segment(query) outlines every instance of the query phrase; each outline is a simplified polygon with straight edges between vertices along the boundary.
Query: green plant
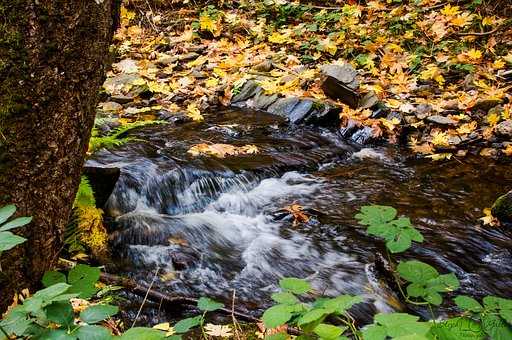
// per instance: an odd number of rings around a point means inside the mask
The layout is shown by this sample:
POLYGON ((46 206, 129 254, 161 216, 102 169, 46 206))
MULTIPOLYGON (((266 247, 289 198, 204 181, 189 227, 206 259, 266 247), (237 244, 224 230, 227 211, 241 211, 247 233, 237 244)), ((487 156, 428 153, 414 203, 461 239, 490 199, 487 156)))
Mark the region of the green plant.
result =
POLYGON ((0 208, 0 256, 3 251, 9 250, 17 245, 22 243, 26 241, 26 239, 20 236, 16 235, 9 231, 10 230, 24 226, 31 222, 32 217, 19 217, 8 221, 9 218, 15 214, 16 210, 15 205, 8 205, 0 208))

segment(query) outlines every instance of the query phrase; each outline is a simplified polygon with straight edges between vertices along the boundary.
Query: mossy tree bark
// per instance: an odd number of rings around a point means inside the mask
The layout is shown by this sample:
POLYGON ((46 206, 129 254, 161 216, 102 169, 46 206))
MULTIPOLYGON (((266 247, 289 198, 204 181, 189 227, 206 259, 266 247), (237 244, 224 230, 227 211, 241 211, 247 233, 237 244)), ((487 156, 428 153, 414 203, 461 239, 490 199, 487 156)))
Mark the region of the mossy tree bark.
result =
POLYGON ((14 202, 18 208, 18 215, 33 216, 33 223, 15 232, 29 239, 25 244, 1 255, 0 292, 0 311, 12 301, 13 293, 28 287, 32 292, 37 288, 43 273, 54 265, 62 245, 62 235, 66 225, 77 188, 94 118, 98 94, 109 58, 109 47, 119 12, 117 0, 57 0, 0 0, 0 206, 14 202))

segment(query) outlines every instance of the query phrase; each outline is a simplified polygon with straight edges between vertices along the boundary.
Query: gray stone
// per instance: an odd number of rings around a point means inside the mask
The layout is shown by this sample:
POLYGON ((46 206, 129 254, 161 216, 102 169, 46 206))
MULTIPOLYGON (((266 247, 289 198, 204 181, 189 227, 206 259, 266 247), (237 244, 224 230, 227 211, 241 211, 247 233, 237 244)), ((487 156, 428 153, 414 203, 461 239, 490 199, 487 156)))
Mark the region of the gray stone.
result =
MULTIPOLYGON (((106 79, 103 86, 109 94, 114 95, 121 94, 121 89, 127 85, 132 83, 142 78, 137 74, 120 73, 120 74, 114 76, 106 79)), ((136 86, 133 87, 136 88, 136 86)))
POLYGON ((110 100, 117 103, 122 104, 124 104, 132 102, 134 99, 134 97, 129 95, 125 95, 119 94, 121 95, 117 95, 111 96, 110 100))
POLYGON ((112 101, 108 102, 106 102, 100 103, 101 108, 103 111, 112 112, 119 111, 123 109, 123 106, 120 104, 116 102, 112 101))
POLYGON ((457 122, 451 118, 439 115, 434 115, 426 118, 427 121, 433 123, 441 125, 453 125, 457 124, 457 122))
POLYGON ((190 52, 190 53, 183 54, 178 56, 178 60, 181 61, 187 61, 195 59, 199 57, 200 56, 199 54, 194 52, 190 52))
POLYGON ((510 120, 506 120, 496 125, 496 134, 502 137, 512 137, 512 120, 508 119, 510 120))
POLYGON ((473 106, 472 110, 480 110, 487 111, 496 106, 501 104, 502 102, 502 100, 498 99, 479 99, 481 100, 477 100, 476 104, 473 106))
POLYGON ((338 65, 336 64, 329 64, 327 65, 323 65, 321 68, 322 73, 327 76, 335 78, 338 81, 342 83, 349 88, 356 91, 359 87, 359 82, 357 78, 358 72, 349 64, 338 65))
POLYGON ((325 94, 329 97, 333 99, 337 99, 348 105, 353 108, 357 108, 359 101, 359 94, 354 90, 343 83, 339 81, 335 78, 330 76, 324 76, 322 82, 322 88, 325 94))
POLYGON ((363 145, 368 143, 369 142, 373 139, 373 131, 371 127, 367 126, 366 126, 354 133, 350 138, 353 142, 363 145))
POLYGON ((415 114, 418 119, 422 120, 429 116, 432 113, 433 109, 432 105, 428 104, 419 104, 416 108, 415 114))
POLYGON ((253 80, 249 80, 245 82, 245 83, 242 87, 239 93, 232 98, 232 103, 236 103, 247 100, 248 99, 253 97, 257 94, 262 91, 262 88, 253 80))
POLYGON ((289 119, 292 124, 301 124, 310 112, 313 106, 314 102, 313 100, 307 99, 303 99, 299 101, 299 102, 293 109, 290 113, 289 115, 289 119))
POLYGON ((126 59, 120 61, 120 62, 112 64, 113 68, 119 72, 124 73, 130 74, 133 73, 137 73, 139 69, 138 68, 137 63, 135 60, 131 59, 126 59))
POLYGON ((272 114, 278 115, 289 119, 289 115, 293 112, 294 108, 298 105, 300 101, 298 98, 294 97, 289 97, 291 98, 283 98, 279 99, 274 103, 268 107, 267 111, 272 114))
POLYGON ((155 62, 157 65, 162 66, 168 66, 177 62, 179 58, 177 57, 179 56, 172 55, 174 56, 168 55, 162 55, 164 56, 160 56, 155 62))
POLYGON ((375 93, 374 91, 371 91, 369 92, 363 96, 359 102, 359 108, 364 109, 368 109, 374 106, 379 103, 379 99, 375 93))
POLYGON ((262 92, 260 92, 253 98, 253 102, 251 106, 251 107, 258 110, 264 110, 266 109, 278 99, 278 95, 276 94, 270 95, 266 95, 262 92))

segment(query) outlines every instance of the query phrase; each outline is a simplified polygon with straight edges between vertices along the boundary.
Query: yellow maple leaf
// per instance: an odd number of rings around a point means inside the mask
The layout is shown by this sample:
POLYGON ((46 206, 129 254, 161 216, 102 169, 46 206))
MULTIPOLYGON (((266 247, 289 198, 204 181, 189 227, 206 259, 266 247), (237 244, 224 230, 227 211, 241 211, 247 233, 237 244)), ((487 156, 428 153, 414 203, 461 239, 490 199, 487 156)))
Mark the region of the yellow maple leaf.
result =
POLYGON ((200 27, 201 30, 204 30, 212 32, 212 33, 217 30, 217 24, 210 16, 206 15, 201 15, 199 19, 200 27))
POLYGON ((494 61, 491 68, 499 70, 505 68, 506 65, 504 60, 500 59, 498 59, 494 61))
POLYGON ((490 126, 495 126, 499 122, 501 118, 499 114, 495 113, 492 113, 487 116, 487 121, 490 126))
POLYGON ((447 146, 449 145, 449 141, 448 136, 446 132, 436 131, 435 130, 432 134, 432 144, 437 147, 438 146, 447 146))
POLYGON ((464 27, 471 23, 474 17, 474 16, 469 13, 469 12, 465 12, 461 14, 456 16, 450 20, 450 23, 455 26, 460 27, 464 27))
POLYGON ((326 38, 321 41, 320 46, 322 50, 334 56, 336 54, 337 50, 337 48, 336 43, 329 38, 326 38))
POLYGON ((487 16, 482 19, 482 25, 485 26, 491 26, 495 24, 496 22, 496 18, 495 16, 489 17, 487 16))
POLYGON ((425 157, 430 158, 435 161, 438 161, 448 159, 448 160, 451 159, 452 155, 451 153, 437 153, 439 154, 434 154, 425 156, 425 157))
POLYGON ((195 103, 192 103, 187 106, 187 116, 188 116, 195 121, 200 121, 204 120, 204 118, 201 114, 200 111, 195 103))
POLYGON ((205 85, 209 88, 215 87, 219 84, 219 80, 216 78, 212 78, 214 77, 210 78, 205 81, 205 85))
POLYGON ((441 13, 446 16, 454 16, 460 13, 460 7, 458 6, 452 6, 449 4, 448 3, 441 11, 441 13))
POLYGON ((474 61, 480 60, 482 57, 482 52, 479 50, 474 49, 470 49, 470 50, 466 52, 466 54, 469 58, 470 59, 474 61))
POLYGON ((460 134, 468 134, 474 131, 477 127, 477 122, 475 121, 471 121, 473 122, 462 124, 458 129, 457 127, 457 132, 460 134))
POLYGON ((420 79, 425 80, 434 80, 439 83, 438 84, 442 86, 445 82, 445 80, 442 74, 442 71, 437 66, 433 64, 429 64, 426 69, 420 73, 420 79))
POLYGON ((274 32, 268 37, 268 41, 272 43, 281 44, 288 42, 289 38, 287 35, 279 33, 280 32, 274 32))

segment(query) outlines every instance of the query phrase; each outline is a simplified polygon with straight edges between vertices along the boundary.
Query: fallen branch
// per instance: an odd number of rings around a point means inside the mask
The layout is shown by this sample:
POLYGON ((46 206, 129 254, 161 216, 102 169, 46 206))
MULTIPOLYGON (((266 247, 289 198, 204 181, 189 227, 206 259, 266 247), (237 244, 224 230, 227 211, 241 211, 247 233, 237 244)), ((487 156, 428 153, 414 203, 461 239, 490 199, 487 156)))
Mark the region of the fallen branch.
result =
MULTIPOLYGON (((162 302, 162 305, 169 308, 173 305, 185 305, 196 306, 199 299, 181 296, 172 296, 155 290, 143 285, 141 285, 128 278, 124 278, 119 276, 102 272, 100 278, 100 280, 106 283, 121 286, 128 290, 132 293, 147 299, 148 300, 158 303, 162 302)), ((226 308, 222 308, 218 310, 218 312, 231 316, 233 315, 242 320, 250 322, 261 322, 259 319, 245 313, 226 308)))

